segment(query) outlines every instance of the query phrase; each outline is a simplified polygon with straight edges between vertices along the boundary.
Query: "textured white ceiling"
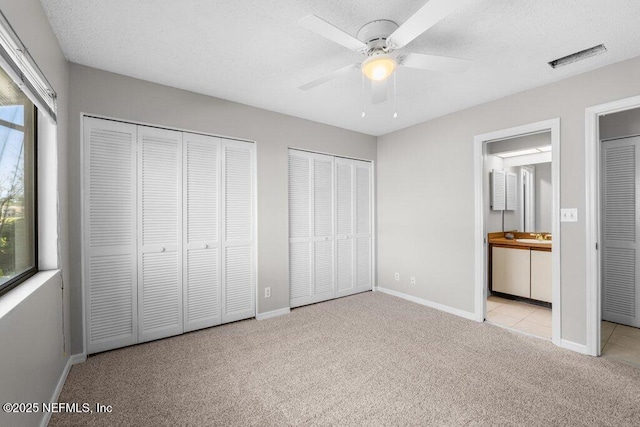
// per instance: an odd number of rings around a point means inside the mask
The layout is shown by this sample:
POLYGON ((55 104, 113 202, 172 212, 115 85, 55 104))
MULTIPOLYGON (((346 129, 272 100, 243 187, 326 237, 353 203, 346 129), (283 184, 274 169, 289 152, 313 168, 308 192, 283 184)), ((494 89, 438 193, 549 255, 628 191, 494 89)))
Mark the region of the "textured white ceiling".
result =
POLYGON ((348 64, 362 61, 362 56, 305 30, 295 24, 302 16, 316 14, 354 36, 363 24, 378 19, 389 19, 401 24, 424 4, 424 0, 111 0, 41 0, 56 35, 68 60, 76 63, 333 125, 373 135, 380 135, 449 113, 640 55, 640 0, 469 0, 465 6, 438 23, 400 51, 435 54, 472 59, 474 64, 462 75, 452 75, 401 68, 397 72, 397 100, 398 118, 393 118, 393 98, 376 106, 366 101, 366 118, 362 118, 361 76, 356 72, 305 92, 296 88, 302 84, 348 64), (601 43, 606 45, 608 53, 559 69, 551 69, 546 62, 601 43))

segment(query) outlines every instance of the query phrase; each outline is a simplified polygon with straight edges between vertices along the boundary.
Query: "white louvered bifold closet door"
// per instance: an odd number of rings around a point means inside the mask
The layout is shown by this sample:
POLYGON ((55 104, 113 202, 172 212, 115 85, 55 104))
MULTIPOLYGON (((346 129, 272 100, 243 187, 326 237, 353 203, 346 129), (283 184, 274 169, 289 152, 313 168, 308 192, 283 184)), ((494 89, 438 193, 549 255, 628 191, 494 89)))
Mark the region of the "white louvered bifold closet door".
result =
POLYGON ((355 208, 355 243, 356 260, 355 264, 356 278, 356 291, 360 292, 373 289, 373 260, 372 219, 372 206, 373 202, 372 189, 372 166, 370 162, 360 161, 354 161, 355 173, 355 198, 354 202, 355 208))
POLYGON ((184 326, 185 332, 221 324, 221 290, 220 217, 221 194, 220 187, 220 161, 221 143, 220 138, 188 133, 183 133, 183 213, 183 242, 184 246, 183 271, 184 326))
POLYGON ((139 262, 138 287, 139 319, 139 342, 147 341, 183 333, 182 240, 182 132, 138 126, 138 181, 141 188, 138 203, 138 240, 139 262))
POLYGON ((371 163, 289 149, 289 254, 290 276, 290 307, 296 307, 372 289, 371 194, 371 163))
POLYGON ((640 234, 638 216, 640 212, 640 157, 638 153, 640 146, 640 136, 603 142, 601 151, 602 173, 602 265, 602 319, 640 328, 640 300, 638 268, 638 238, 640 234))
POLYGON ((255 147, 252 143, 109 120, 84 117, 83 122, 83 211, 84 236, 83 245, 83 284, 85 292, 87 350, 90 354, 255 316, 256 256, 256 168, 255 147))
POLYGON ((136 232, 136 126, 128 124, 85 117, 83 121, 84 203, 84 269, 86 324, 86 340, 88 353, 94 353, 137 343, 137 267, 136 232))
POLYGON ((336 288, 337 296, 344 296, 353 293, 355 289, 355 262, 356 258, 355 253, 355 233, 354 218, 356 209, 354 203, 355 193, 354 189, 355 185, 354 160, 335 157, 336 217, 336 288))
POLYGON ((289 150, 289 174, 288 178, 289 190, 288 196, 289 214, 289 249, 290 303, 291 307, 308 304, 313 293, 312 286, 312 272, 311 257, 312 253, 311 212, 311 158, 308 153, 289 150))
POLYGON ((225 140, 223 148, 222 176, 223 200, 224 207, 222 223, 222 233, 224 237, 222 251, 222 274, 223 278, 222 299, 222 323, 230 322, 255 316, 255 242, 255 218, 254 214, 255 170, 255 144, 237 141, 225 140))
POLYGON ((312 163, 312 200, 313 240, 313 301, 321 301, 334 297, 335 290, 334 283, 334 189, 334 157, 325 155, 313 154, 312 163))

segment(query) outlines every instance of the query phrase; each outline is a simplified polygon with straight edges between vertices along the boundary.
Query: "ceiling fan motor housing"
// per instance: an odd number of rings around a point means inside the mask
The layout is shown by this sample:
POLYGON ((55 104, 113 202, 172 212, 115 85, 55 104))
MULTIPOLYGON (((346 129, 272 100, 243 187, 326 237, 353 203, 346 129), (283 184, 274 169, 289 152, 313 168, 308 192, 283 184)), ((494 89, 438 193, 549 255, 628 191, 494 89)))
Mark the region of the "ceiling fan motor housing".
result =
POLYGON ((377 20, 366 24, 358 31, 357 38, 368 46, 367 55, 372 55, 378 53, 385 53, 389 51, 386 45, 386 39, 398 28, 398 24, 389 20, 377 20))

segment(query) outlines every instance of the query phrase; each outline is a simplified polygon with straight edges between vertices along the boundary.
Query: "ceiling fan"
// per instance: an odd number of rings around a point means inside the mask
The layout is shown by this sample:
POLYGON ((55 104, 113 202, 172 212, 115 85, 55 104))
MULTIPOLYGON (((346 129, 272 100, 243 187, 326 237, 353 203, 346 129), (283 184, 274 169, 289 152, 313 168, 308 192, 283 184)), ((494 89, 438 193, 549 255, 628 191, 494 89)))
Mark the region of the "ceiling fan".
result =
POLYGON ((461 72, 467 69, 471 61, 464 59, 435 55, 412 53, 402 53, 394 56, 390 53, 402 48, 468 0, 430 0, 403 24, 399 26, 393 21, 382 19, 365 24, 354 37, 320 18, 314 15, 309 15, 299 20, 298 24, 306 29, 368 57, 361 63, 351 64, 298 87, 302 90, 308 90, 350 72, 360 69, 364 75, 372 81, 372 103, 379 103, 386 100, 387 92, 387 80, 394 72, 397 66, 401 66, 424 70, 450 72, 461 72))

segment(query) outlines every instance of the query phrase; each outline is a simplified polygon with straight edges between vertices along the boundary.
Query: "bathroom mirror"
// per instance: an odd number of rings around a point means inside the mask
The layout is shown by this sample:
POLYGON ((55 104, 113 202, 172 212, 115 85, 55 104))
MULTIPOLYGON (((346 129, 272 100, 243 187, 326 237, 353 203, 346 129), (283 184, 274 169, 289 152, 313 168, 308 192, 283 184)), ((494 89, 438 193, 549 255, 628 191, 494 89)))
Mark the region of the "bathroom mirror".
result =
POLYGON ((513 231, 544 233, 550 232, 552 219, 551 146, 551 137, 549 132, 545 132, 496 141, 486 144, 485 163, 486 181, 489 182, 489 173, 494 170, 501 170, 517 176, 517 205, 515 210, 492 210, 485 202, 485 218, 488 232, 513 231))

